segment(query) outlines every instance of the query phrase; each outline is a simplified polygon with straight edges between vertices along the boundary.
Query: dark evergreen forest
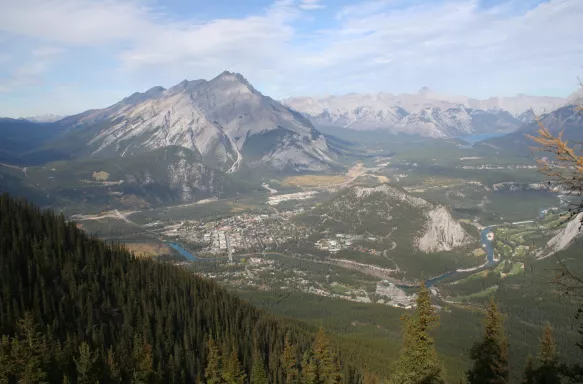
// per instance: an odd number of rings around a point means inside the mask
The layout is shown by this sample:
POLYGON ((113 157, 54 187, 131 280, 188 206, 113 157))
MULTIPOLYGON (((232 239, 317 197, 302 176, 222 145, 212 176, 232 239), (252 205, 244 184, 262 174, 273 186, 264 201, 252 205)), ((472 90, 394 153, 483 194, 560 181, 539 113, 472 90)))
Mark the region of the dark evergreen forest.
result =
POLYGON ((299 375, 310 374, 313 382, 342 383, 359 383, 372 376, 355 368, 348 353, 336 350, 333 341, 320 330, 315 338, 315 330, 298 322, 271 315, 228 293, 213 282, 196 277, 187 271, 163 262, 137 259, 119 244, 109 244, 87 235, 61 215, 41 210, 27 202, 2 195, 0 199, 0 358, 0 383, 126 383, 193 383, 197 382, 236 383, 274 383, 297 382, 299 375))

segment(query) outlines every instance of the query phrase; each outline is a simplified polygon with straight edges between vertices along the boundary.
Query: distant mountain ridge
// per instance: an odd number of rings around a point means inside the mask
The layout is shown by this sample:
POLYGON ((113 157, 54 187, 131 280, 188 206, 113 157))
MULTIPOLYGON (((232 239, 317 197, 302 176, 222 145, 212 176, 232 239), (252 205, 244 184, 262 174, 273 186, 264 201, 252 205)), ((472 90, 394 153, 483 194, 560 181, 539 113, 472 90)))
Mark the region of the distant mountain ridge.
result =
POLYGON ((406 133, 438 138, 443 137, 450 137, 467 134, 493 132, 511 132, 523 125, 528 116, 526 112, 532 109, 537 114, 554 110, 565 104, 566 98, 519 95, 512 97, 495 97, 483 100, 475 99, 462 96, 439 94, 425 87, 416 93, 395 95, 386 93, 370 94, 352 94, 341 96, 329 96, 317 98, 307 97, 296 97, 283 100, 284 104, 302 113, 317 125, 336 126, 355 129, 383 129, 393 133, 406 133))
POLYGON ((24 118, 24 119, 32 122, 41 123, 50 123, 55 122, 64 118, 65 116, 50 114, 44 114, 46 115, 42 115, 29 117, 24 118))
MULTIPOLYGON (((563 138, 572 142, 583 142, 583 114, 579 109, 576 99, 574 103, 570 100, 568 104, 549 113, 539 116, 539 120, 555 137, 563 130, 563 138)), ((494 138, 486 140, 478 144, 480 146, 486 146, 501 152, 524 155, 530 157, 532 156, 530 147, 536 146, 536 143, 526 136, 529 135, 536 136, 539 126, 531 112, 532 119, 530 122, 514 132, 502 137, 494 138)))

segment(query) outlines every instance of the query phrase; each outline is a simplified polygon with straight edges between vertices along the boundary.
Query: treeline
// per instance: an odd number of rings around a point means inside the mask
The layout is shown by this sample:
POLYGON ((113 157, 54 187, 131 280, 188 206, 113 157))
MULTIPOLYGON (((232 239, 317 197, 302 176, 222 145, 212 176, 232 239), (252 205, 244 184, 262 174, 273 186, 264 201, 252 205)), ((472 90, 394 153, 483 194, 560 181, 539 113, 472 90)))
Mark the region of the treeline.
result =
POLYGON ((110 244, 88 236, 62 216, 49 211, 42 211, 27 202, 2 195, 0 204, 0 383, 144 383, 249 382, 254 379, 254 366, 264 368, 268 384, 292 382, 294 368, 302 375, 302 362, 307 357, 307 367, 315 367, 318 383, 329 382, 328 374, 334 375, 335 383, 361 383, 366 374, 345 357, 350 355, 337 350, 334 339, 325 338, 324 350, 316 349, 318 339, 311 328, 295 321, 283 319, 260 310, 230 294, 213 282, 196 277, 187 271, 165 263, 134 258, 122 245, 110 244), (207 375, 209 362, 216 355, 213 343, 219 348, 218 359, 221 372, 232 372, 237 362, 243 375, 223 377, 218 381, 207 375))

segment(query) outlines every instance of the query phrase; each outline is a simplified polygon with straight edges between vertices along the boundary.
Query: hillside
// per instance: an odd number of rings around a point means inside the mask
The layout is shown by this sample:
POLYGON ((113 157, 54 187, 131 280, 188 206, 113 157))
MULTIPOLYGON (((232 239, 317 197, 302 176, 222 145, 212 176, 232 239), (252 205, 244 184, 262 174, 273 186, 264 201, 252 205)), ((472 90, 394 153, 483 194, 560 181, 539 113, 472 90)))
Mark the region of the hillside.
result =
MULTIPOLYGON (((0 118, 0 163, 19 163, 23 161, 26 156, 24 155, 58 136, 62 132, 56 127, 50 124, 34 122, 22 119, 0 118)), ((29 161, 36 163, 39 159, 32 156, 29 161)))
MULTIPOLYGON (((37 382, 44 379, 49 382, 144 382, 153 383, 194 382, 203 378, 210 353, 221 353, 226 356, 222 370, 241 364, 243 373, 252 374, 252 365, 267 368, 270 383, 284 383, 284 372, 281 360, 286 335, 296 348, 295 352, 297 362, 313 341, 311 329, 299 323, 274 317, 232 296, 212 282, 198 278, 174 266, 153 261, 136 260, 126 249, 118 245, 108 245, 87 235, 51 211, 41 211, 27 203, 2 195, 0 199, 0 289, 3 299, 0 309, 0 333, 3 337, 0 343, 0 378, 9 382, 37 382), (220 348, 214 351, 209 345, 209 338, 213 339, 220 348)), ((361 376, 346 359, 337 361, 343 369, 343 383, 358 383, 361 376)))
MULTIPOLYGON (((583 116, 575 104, 569 104, 549 113, 541 116, 540 120, 547 129, 555 136, 563 130, 563 138, 571 141, 582 142, 583 138, 582 130, 583 126, 583 116)), ((475 147, 482 148, 492 149, 499 153, 504 154, 531 156, 531 152, 530 147, 535 146, 534 142, 525 135, 532 135, 536 136, 539 128, 537 122, 532 122, 510 134, 500 137, 489 139, 480 143, 475 147)))
POLYGON ((24 171, 16 167, 0 166, 0 175, 7 183, 0 187, 0 191, 19 193, 23 196, 35 198, 39 195, 43 197, 42 203, 66 208, 70 211, 80 211, 84 213, 117 208, 128 209, 140 209, 167 204, 188 203, 211 197, 229 197, 253 191, 254 187, 246 181, 218 170, 206 166, 200 154, 182 147, 171 146, 133 156, 90 159, 78 161, 61 161, 38 166, 27 167, 24 171))
POLYGON ((469 228, 465 228, 453 218, 447 208, 414 196, 400 189, 385 184, 375 187, 354 186, 340 192, 330 199, 295 219, 299 224, 310 228, 314 233, 308 240, 330 243, 328 249, 341 241, 345 243, 344 238, 349 239, 349 245, 345 245, 331 257, 369 264, 391 269, 395 275, 404 275, 412 279, 417 279, 423 274, 434 276, 457 268, 460 264, 468 265, 475 261, 470 255, 472 249, 479 247, 475 233, 469 228))

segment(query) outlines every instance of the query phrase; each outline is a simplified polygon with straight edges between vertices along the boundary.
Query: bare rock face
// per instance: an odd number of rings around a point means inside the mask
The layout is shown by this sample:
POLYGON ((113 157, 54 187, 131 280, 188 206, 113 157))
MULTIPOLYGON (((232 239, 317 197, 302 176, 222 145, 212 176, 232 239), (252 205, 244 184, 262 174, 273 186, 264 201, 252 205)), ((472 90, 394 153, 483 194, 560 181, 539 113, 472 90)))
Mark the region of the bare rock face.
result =
POLYGON ((473 240, 458 222, 454 219, 446 208, 442 206, 439 206, 426 213, 428 220, 426 224, 424 235, 417 240, 417 245, 420 250, 427 253, 439 251, 448 251, 465 245, 469 243, 473 240))
POLYGON ((201 154, 205 164, 229 173, 236 172, 247 160, 244 155, 245 143, 253 137, 257 143, 264 136, 276 130, 286 133, 269 148, 261 148, 261 154, 264 165, 280 168, 288 167, 309 170, 325 169, 333 162, 328 153, 329 148, 324 136, 316 130, 310 122, 300 114, 263 95, 250 85, 244 77, 237 73, 224 72, 212 80, 184 81, 168 89, 155 87, 144 93, 136 93, 105 109, 90 111, 61 120, 61 125, 94 133, 86 144, 90 150, 90 156, 106 156, 111 155, 128 156, 169 146, 180 146, 201 154))
POLYGON ((581 221, 583 218, 583 213, 580 213, 572 219, 566 226, 566 227, 559 232, 552 238, 547 242, 547 248, 542 255, 543 257, 547 257, 557 252, 567 248, 575 239, 577 237, 581 235, 581 221))

